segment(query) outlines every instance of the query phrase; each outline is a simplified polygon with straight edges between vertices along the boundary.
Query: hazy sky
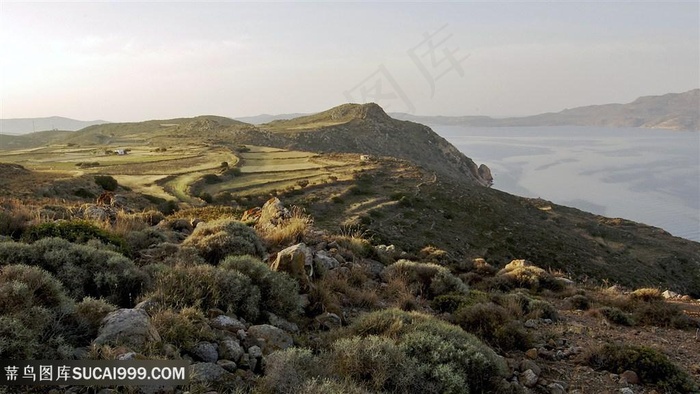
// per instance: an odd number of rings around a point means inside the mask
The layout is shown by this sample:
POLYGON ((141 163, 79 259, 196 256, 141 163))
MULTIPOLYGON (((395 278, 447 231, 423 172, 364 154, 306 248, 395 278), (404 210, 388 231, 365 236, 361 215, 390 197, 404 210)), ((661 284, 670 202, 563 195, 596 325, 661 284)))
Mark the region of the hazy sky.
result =
POLYGON ((270 113, 317 112, 345 102, 377 102, 388 110, 424 115, 527 115, 583 105, 633 101, 637 96, 686 91, 700 86, 700 7, 696 1, 681 3, 616 2, 520 3, 282 3, 272 4, 187 2, 111 3, 16 3, 0 1, 0 118, 63 116, 85 120, 135 121, 212 114, 234 117, 270 113))

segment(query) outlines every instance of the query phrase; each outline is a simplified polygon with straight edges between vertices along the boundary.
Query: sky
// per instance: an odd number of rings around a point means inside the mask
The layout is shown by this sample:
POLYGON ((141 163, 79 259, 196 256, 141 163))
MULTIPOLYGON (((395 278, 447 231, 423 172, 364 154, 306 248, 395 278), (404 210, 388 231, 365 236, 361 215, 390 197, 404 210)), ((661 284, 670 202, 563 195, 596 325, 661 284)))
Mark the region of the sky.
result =
POLYGON ((232 117, 272 114, 317 112, 348 102, 377 102, 388 112, 404 112, 420 115, 465 115, 516 116, 558 111, 582 105, 630 102, 640 96, 686 91, 700 86, 700 5, 696 2, 582 2, 340 3, 322 2, 280 3, 186 2, 69 2, 31 3, 0 0, 0 118, 63 116, 82 120, 135 121, 211 114, 232 117))

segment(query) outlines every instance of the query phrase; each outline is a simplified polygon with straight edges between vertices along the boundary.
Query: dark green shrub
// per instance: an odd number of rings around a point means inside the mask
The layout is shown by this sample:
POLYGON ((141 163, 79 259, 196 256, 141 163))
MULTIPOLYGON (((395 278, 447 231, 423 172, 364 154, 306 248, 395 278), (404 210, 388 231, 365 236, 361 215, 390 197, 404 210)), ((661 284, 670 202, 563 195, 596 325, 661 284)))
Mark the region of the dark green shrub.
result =
POLYGON ((95 338, 102 321, 108 314, 116 310, 117 307, 102 299, 96 299, 91 297, 87 297, 75 305, 75 314, 76 320, 89 330, 85 335, 90 338, 95 338))
POLYGON ((340 382, 326 378, 327 379, 311 379, 305 382, 304 385, 294 392, 298 394, 371 394, 371 392, 366 390, 348 379, 340 382))
POLYGON ((18 243, 0 243, 0 266, 15 263, 38 266, 53 274, 65 287, 73 300, 81 300, 86 296, 98 298, 104 298, 110 302, 120 306, 130 306, 142 291, 149 286, 149 277, 129 259, 118 253, 85 245, 74 244, 59 238, 43 238, 30 245, 18 243))
POLYGON ((220 177, 215 174, 207 174, 202 177, 203 181, 207 184, 213 184, 220 183, 221 181, 220 177))
POLYGON ((111 176, 107 175, 98 175, 94 177, 94 182, 105 190, 110 191, 114 191, 119 187, 117 180, 111 176))
POLYGON ((51 309, 59 308, 70 303, 63 285, 48 272, 40 268, 24 265, 7 265, 0 268, 0 314, 8 314, 20 312, 35 306, 45 307, 51 309))
POLYGON ((207 323, 207 319, 201 311, 195 308, 184 308, 178 312, 170 309, 161 310, 155 313, 152 318, 152 322, 157 331, 164 342, 172 344, 182 349, 191 349, 197 342, 204 341, 210 341, 215 339, 215 334, 207 323))
POLYGON ((198 225, 192 233, 182 244, 184 246, 191 246, 198 250, 201 256, 211 263, 216 264, 228 255, 251 255, 263 257, 265 251, 260 240, 254 230, 249 227, 242 222, 230 219, 221 219, 212 222, 198 225))
POLYGON ((97 197, 95 194, 83 188, 79 188, 75 190, 73 194, 78 197, 86 199, 93 199, 97 197))
POLYGON ((578 294, 568 298, 567 300, 571 308, 575 310, 587 310, 590 308, 591 304, 590 300, 587 296, 578 294))
POLYGON ((179 206, 176 200, 168 200, 158 203, 157 208, 162 214, 166 215, 170 215, 178 211, 179 210, 179 206))
POLYGON ((329 359, 332 363, 332 367, 337 376, 346 376, 362 384, 373 392, 404 392, 419 389, 421 381, 418 376, 420 372, 418 363, 399 348, 393 339, 371 335, 366 337, 360 337, 356 336, 351 338, 338 340, 333 344, 329 359))
POLYGON ((126 244, 122 238, 103 229, 95 225, 88 221, 83 220, 65 221, 61 220, 59 221, 42 223, 28 228, 22 237, 25 242, 34 242, 40 239, 52 237, 61 238, 67 241, 77 243, 85 243, 90 240, 95 239, 107 244, 114 245, 122 250, 126 250, 126 244))
POLYGON ((37 332, 16 318, 9 316, 0 315, 0 359, 17 359, 21 360, 34 359, 40 348, 39 337, 37 332))
POLYGON ((607 320, 615 324, 626 326, 634 326, 635 322, 632 316, 624 312, 620 309, 616 307, 603 307, 598 310, 607 320))
POLYGON ((400 260, 384 269, 382 276, 387 282, 393 278, 398 277, 405 279, 411 288, 414 295, 423 295, 430 299, 442 295, 451 293, 462 294, 468 294, 469 290, 466 284, 450 273, 449 269, 445 267, 430 263, 417 263, 406 260, 400 260))
POLYGON ((664 301, 645 301, 639 303, 633 308, 632 317, 637 324, 646 325, 651 325, 661 327, 672 327, 680 329, 689 329, 698 328, 698 322, 684 313, 681 307, 677 305, 668 303, 664 301))
POLYGON ((607 344, 587 356, 588 364, 597 369, 603 369, 618 374, 630 369, 636 372, 643 383, 649 383, 654 384, 663 389, 678 393, 687 393, 699 391, 698 386, 687 373, 676 366, 663 354, 653 349, 646 347, 611 344, 607 344))
POLYGON ((532 346, 532 340, 520 323, 514 320, 511 314, 504 308, 493 303, 480 303, 470 306, 466 306, 461 308, 454 313, 455 322, 466 331, 475 335, 483 340, 492 346, 504 351, 517 350, 526 350, 532 346))
POLYGON ((132 231, 126 234, 125 239, 128 246, 131 252, 132 256, 138 256, 140 251, 156 246, 167 241, 169 241, 163 231, 150 227, 149 227, 142 230, 132 231))
POLYGON ((468 295, 460 294, 456 294, 452 293, 438 296, 431 303, 432 308, 440 312, 452 313, 459 309, 460 307, 473 305, 479 303, 489 302, 490 298, 488 294, 477 290, 469 290, 468 295))
POLYGON ((178 266, 165 268, 156 276, 154 291, 147 297, 160 304, 177 310, 189 307, 195 307, 204 311, 214 308, 221 309, 230 313, 234 313, 250 321, 255 321, 259 314, 259 307, 261 300, 260 290, 252 284, 251 279, 237 271, 224 269, 205 264, 193 266, 178 266))
POLYGON ((500 382, 506 373, 505 363, 488 347, 471 334, 466 332, 459 327, 417 312, 406 312, 395 309, 387 309, 365 315, 350 327, 350 332, 362 336, 376 335, 395 339, 401 350, 419 363, 418 368, 420 379, 414 389, 407 392, 441 392, 455 387, 454 382, 459 380, 454 374, 461 376, 467 384, 455 392, 499 392, 500 382), (413 339, 403 345, 403 338, 413 339), (409 335, 413 333, 418 336, 409 335))
POLYGON ((331 199, 332 202, 336 204, 342 204, 346 201, 340 196, 333 196, 331 199))
POLYGON ((304 385, 307 380, 319 376, 323 376, 327 374, 324 370, 326 366, 316 357, 312 353, 309 349, 297 348, 288 348, 286 350, 275 352, 266 357, 266 364, 265 375, 260 382, 259 389, 264 393, 286 394, 299 392, 300 388, 304 385))
POLYGON ((292 278, 286 273, 273 271, 264 263, 257 258, 249 255, 241 256, 228 256, 220 265, 221 269, 235 270, 245 275, 251 279, 253 285, 259 287, 262 302, 259 309, 274 313, 279 316, 288 317, 296 315, 300 310, 299 299, 298 295, 299 291, 299 286, 297 281, 292 278))

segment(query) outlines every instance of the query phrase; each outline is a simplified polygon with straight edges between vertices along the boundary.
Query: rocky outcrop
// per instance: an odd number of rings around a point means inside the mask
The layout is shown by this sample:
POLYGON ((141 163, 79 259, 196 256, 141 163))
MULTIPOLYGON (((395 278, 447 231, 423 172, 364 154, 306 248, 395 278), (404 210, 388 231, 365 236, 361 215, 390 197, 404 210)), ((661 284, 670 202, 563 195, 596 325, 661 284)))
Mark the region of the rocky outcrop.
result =
POLYGON ((493 183, 493 177, 490 168, 484 164, 481 164, 478 169, 478 173, 481 178, 482 179, 490 185, 494 184, 493 183))
POLYGON ((310 249, 304 243, 299 243, 280 251, 271 266, 272 271, 285 272, 298 281, 302 289, 309 289, 311 286, 311 278, 314 274, 313 269, 313 255, 310 249))
POLYGON ((271 325, 266 324, 262 325, 251 326, 248 331, 248 335, 260 340, 263 340, 262 354, 266 355, 271 353, 274 351, 287 349, 293 345, 293 340, 291 336, 284 331, 271 325))
POLYGON ((104 344, 121 344, 129 346, 140 347, 149 342, 159 342, 161 339, 157 331, 151 323, 149 316, 143 309, 120 309, 107 315, 103 320, 97 337, 94 342, 99 345, 104 344))

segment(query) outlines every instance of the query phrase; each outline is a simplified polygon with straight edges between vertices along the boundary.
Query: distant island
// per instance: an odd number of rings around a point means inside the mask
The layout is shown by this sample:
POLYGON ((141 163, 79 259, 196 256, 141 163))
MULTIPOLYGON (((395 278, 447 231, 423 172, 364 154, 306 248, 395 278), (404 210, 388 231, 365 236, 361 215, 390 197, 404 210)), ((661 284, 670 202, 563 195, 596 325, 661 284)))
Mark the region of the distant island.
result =
POLYGON ((392 113, 391 116, 398 119, 428 124, 455 125, 478 127, 495 127, 566 126, 630 127, 691 131, 700 131, 699 121, 700 115, 700 89, 694 89, 683 93, 673 93, 657 96, 647 96, 641 97, 630 103, 624 104, 615 104, 593 105, 568 109, 555 113, 547 113, 523 117, 514 117, 498 119, 485 116, 419 116, 403 113, 392 113))

